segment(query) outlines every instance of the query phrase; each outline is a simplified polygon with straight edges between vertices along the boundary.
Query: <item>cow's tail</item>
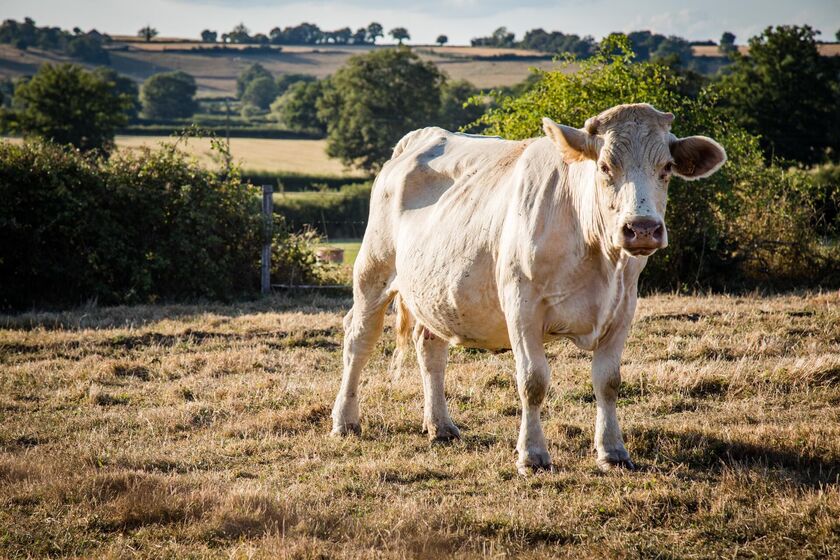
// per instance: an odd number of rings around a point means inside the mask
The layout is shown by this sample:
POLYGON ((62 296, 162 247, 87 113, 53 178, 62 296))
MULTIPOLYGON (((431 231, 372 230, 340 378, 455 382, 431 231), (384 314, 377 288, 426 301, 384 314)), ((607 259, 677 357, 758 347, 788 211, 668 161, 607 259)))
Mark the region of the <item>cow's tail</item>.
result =
POLYGON ((396 313, 395 326, 394 330, 395 334, 396 343, 391 366, 392 376, 395 380, 400 377, 405 366, 412 346, 412 333, 414 326, 414 322, 412 314, 406 306, 399 294, 397 294, 394 300, 394 305, 396 313))

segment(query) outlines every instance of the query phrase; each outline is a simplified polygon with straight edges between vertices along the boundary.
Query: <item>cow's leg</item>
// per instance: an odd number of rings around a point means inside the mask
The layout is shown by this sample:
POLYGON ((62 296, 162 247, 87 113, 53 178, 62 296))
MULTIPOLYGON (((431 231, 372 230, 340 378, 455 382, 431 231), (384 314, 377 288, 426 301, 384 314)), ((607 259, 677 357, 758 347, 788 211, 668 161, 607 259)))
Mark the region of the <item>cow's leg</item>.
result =
POLYGON ((518 310, 508 316, 508 328, 516 365, 516 381, 522 408, 522 416, 517 447, 518 454, 517 467, 521 474, 526 474, 531 470, 551 468, 551 461, 546 445, 540 417, 541 408, 549 386, 550 372, 543 345, 542 330, 542 323, 531 317, 526 317, 518 310))
POLYGON ((344 319, 343 372, 341 385, 332 411, 333 427, 332 433, 337 436, 352 433, 360 433, 359 401, 358 389, 360 374, 382 332, 387 307, 394 295, 388 291, 392 277, 391 271, 373 267, 366 270, 363 266, 358 266, 354 273, 354 305, 344 319))
POLYGON ((611 333, 598 347, 594 352, 592 366, 592 382, 597 404, 595 431, 595 444, 597 455, 597 464, 603 471, 617 467, 633 469, 634 466, 625 447, 621 430, 619 426, 616 411, 616 403, 621 380, 620 363, 624 345, 635 308, 635 295, 627 302, 622 319, 615 327, 611 333))
POLYGON ((444 378, 449 346, 448 342, 437 337, 417 322, 414 331, 414 336, 416 352, 422 378, 424 393, 424 409, 423 428, 428 434, 430 439, 434 441, 447 441, 461 436, 459 430, 452 421, 449 413, 444 391, 444 378))

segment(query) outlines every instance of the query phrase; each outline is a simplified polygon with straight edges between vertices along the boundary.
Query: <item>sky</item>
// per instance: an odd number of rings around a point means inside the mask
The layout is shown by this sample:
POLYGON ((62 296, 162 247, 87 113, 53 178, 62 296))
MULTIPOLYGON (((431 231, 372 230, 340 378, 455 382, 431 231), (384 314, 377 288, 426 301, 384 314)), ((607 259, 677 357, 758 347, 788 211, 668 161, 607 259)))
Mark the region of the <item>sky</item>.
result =
POLYGON ((348 26, 355 30, 373 21, 381 23, 386 31, 398 26, 407 27, 412 37, 410 43, 432 43, 439 34, 447 35, 451 44, 468 44, 471 38, 490 34, 496 27, 505 26, 520 38, 527 30, 538 27, 600 38, 613 31, 649 30, 668 35, 678 35, 690 40, 718 39, 723 31, 734 32, 740 44, 770 25, 791 24, 808 24, 822 31, 821 39, 831 42, 840 26, 840 0, 686 0, 679 2, 664 0, 353 0, 142 0, 0 0, 0 19, 32 17, 37 24, 71 28, 94 29, 111 34, 135 34, 139 28, 147 24, 157 29, 162 36, 197 38, 204 28, 223 33, 242 21, 253 33, 267 33, 271 28, 310 22, 328 31, 348 26))

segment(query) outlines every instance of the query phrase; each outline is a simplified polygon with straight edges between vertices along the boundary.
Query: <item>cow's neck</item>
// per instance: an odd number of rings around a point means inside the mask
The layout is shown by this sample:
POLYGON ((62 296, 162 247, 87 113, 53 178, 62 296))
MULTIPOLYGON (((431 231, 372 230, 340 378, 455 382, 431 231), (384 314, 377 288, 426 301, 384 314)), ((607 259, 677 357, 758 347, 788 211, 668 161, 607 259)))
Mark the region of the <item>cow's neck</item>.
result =
POLYGON ((609 234, 607 228, 607 221, 603 208, 603 202, 600 198, 595 176, 596 168, 594 161, 587 161, 570 164, 568 168, 567 189, 559 195, 567 197, 567 202, 572 208, 579 225, 577 232, 579 236, 578 243, 582 245, 583 253, 604 259, 606 265, 610 268, 621 268, 621 251, 616 249, 609 241, 609 234))

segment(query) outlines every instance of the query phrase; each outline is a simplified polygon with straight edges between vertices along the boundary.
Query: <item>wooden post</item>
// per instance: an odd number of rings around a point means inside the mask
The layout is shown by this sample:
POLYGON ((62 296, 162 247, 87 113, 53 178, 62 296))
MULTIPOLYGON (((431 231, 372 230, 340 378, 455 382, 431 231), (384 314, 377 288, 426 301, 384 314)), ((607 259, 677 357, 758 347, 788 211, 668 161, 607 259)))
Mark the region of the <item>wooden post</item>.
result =
POLYGON ((261 264, 261 293, 265 295, 270 293, 271 289, 270 279, 271 259, 271 248, 273 229, 273 185, 262 185, 263 198, 262 203, 263 233, 263 242, 261 264))

